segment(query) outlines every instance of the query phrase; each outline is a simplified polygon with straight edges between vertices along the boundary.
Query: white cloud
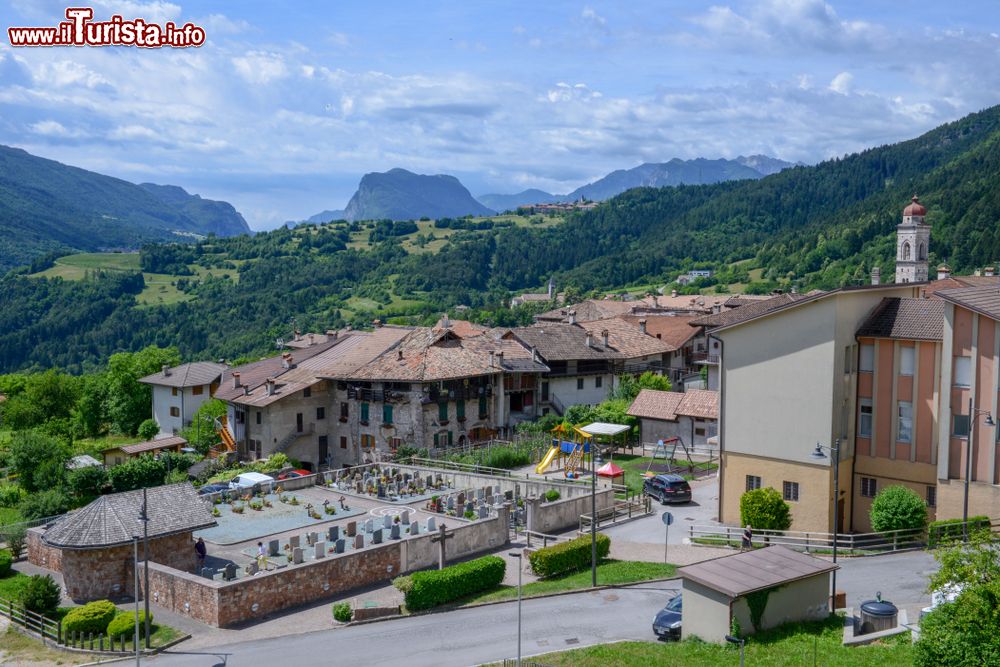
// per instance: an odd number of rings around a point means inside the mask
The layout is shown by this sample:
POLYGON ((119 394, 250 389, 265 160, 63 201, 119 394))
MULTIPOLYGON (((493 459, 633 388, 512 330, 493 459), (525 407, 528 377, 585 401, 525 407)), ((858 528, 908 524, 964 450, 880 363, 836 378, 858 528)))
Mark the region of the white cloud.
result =
POLYGON ((95 0, 92 4, 95 10, 95 19, 115 14, 120 15, 125 19, 143 18, 150 22, 162 24, 179 18, 181 14, 181 7, 174 3, 158 1, 148 2, 139 2, 132 0, 95 0))
POLYGON ((829 85, 829 89, 837 93, 844 95, 851 93, 851 87, 854 76, 849 72, 841 72, 832 79, 829 85))
POLYGON ((70 131, 63 125, 57 121, 53 120, 47 120, 34 123, 29 126, 30 131, 41 136, 66 138, 78 136, 78 133, 70 131))
POLYGON ((272 52, 256 51, 249 51, 245 55, 233 58, 232 62, 238 74, 250 84, 267 84, 278 79, 284 78, 288 72, 284 57, 280 54, 272 52))
POLYGON ((159 140, 160 136, 153 130, 144 126, 135 124, 125 126, 117 127, 109 133, 109 138, 113 140, 123 141, 144 140, 159 140))

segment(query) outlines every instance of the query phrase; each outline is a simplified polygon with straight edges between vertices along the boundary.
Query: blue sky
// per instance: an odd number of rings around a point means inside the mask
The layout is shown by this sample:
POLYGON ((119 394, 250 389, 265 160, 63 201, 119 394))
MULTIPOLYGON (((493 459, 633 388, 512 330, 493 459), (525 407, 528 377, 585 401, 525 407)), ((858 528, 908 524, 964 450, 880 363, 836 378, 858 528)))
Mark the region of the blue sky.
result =
MULTIPOLYGON (((909 137, 1000 101, 1000 6, 994 2, 923 2, 790 0, 618 2, 485 2, 187 3, 102 0, 93 4, 98 19, 112 15, 202 24, 208 35, 206 46, 187 50, 108 48, 15 49, 0 41, 0 142, 46 157, 130 180, 177 184, 204 196, 231 201, 257 229, 345 205, 363 173, 402 167, 422 173, 453 173, 475 194, 517 191, 531 186, 562 193, 614 170, 648 161, 761 153, 810 163, 909 137)), ((40 0, 10 0, 0 3, 3 25, 55 25, 67 4, 40 0)))

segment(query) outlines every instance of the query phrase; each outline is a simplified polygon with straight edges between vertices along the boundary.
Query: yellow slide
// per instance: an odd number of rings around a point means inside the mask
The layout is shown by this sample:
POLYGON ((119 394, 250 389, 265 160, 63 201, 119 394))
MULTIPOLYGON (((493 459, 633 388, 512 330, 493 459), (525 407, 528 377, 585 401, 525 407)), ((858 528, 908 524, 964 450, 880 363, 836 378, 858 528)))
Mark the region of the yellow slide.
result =
POLYGON ((536 474, 542 474, 548 468, 554 458, 560 452, 560 448, 558 445, 552 447, 541 461, 536 468, 536 474))

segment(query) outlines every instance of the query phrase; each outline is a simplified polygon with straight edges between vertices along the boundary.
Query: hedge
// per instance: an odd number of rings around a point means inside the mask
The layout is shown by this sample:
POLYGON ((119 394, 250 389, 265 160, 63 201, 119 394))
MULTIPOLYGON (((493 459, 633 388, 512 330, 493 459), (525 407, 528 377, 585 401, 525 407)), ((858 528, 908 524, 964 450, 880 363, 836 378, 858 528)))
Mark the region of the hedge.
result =
MULTIPOLYGON (((134 638, 135 618, 135 611, 123 611, 113 618, 108 626, 107 633, 110 637, 129 639, 134 638)), ((145 637, 145 610, 140 610, 138 615, 139 617, 139 637, 145 637)), ((150 613, 150 623, 152 628, 153 616, 150 613)))
MULTIPOLYGON (((942 543, 962 538, 963 533, 962 518, 933 521, 927 526, 928 538, 928 547, 934 547, 942 543)), ((972 532, 982 529, 989 529, 991 524, 990 518, 984 515, 978 515, 968 517, 968 531, 972 532)))
MULTIPOLYGON (((592 553, 591 546, 591 537, 587 535, 576 539, 540 549, 530 554, 529 559, 533 571, 539 576, 544 578, 579 570, 590 566, 592 553)), ((610 551, 610 537, 599 533, 597 537, 597 556, 598 560, 606 558, 610 551)))
POLYGON ((339 622, 345 623, 350 621, 352 617, 352 610, 350 604, 347 602, 341 602, 333 605, 332 610, 334 619, 339 622))
POLYGON ((6 577, 10 574, 12 561, 13 559, 10 551, 5 549, 6 550, 0 550, 0 578, 6 577))
POLYGON ((107 600, 98 600, 70 610, 63 619, 63 631, 68 632, 102 634, 106 632, 111 621, 115 618, 119 611, 113 603, 107 600))
POLYGON ((493 589, 503 581, 506 563, 503 558, 495 556, 488 556, 446 567, 440 570, 423 571, 407 576, 399 577, 392 583, 405 594, 405 604, 409 610, 428 609, 479 592, 493 589))

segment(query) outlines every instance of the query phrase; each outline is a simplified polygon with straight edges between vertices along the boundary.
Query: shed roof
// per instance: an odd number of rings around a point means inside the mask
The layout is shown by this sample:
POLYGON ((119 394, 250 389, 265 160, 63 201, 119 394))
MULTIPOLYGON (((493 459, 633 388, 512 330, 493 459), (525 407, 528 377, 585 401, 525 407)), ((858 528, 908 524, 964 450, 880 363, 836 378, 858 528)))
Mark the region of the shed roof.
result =
POLYGON ((864 337, 938 341, 943 339, 944 302, 938 299, 910 298, 884 298, 857 330, 857 336, 864 337))
POLYGON ((595 422, 580 428, 583 432, 592 435, 601 435, 612 436, 617 435, 629 430, 631 427, 624 425, 599 422, 595 422))
POLYGON ((131 455, 172 447, 184 446, 189 443, 185 438, 178 436, 169 436, 129 445, 124 445, 118 448, 123 452, 131 455))
MULTIPOLYGON (((129 544, 135 535, 143 535, 143 527, 138 518, 143 502, 143 490, 136 490, 101 496, 80 510, 67 514, 43 533, 43 541, 50 546, 69 549, 95 549, 129 544)), ((217 525, 207 506, 189 482, 148 488, 148 534, 151 539, 217 525)))
POLYGON ((218 380, 227 368, 225 364, 203 361, 183 364, 172 368, 167 368, 165 373, 161 371, 141 378, 139 382, 147 384, 180 388, 210 384, 218 380))
POLYGON ((838 565, 776 545, 768 547, 705 561, 681 568, 678 573, 682 579, 690 580, 726 595, 732 599, 757 591, 827 573, 839 569, 838 565))

